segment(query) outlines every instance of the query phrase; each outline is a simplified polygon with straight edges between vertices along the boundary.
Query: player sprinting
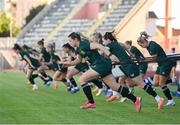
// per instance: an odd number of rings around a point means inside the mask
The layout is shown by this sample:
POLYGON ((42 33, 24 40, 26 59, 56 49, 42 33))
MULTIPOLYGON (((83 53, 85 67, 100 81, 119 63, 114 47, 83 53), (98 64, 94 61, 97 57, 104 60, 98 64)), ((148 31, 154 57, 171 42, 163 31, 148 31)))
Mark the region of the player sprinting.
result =
POLYGON ((119 92, 122 96, 124 96, 128 98, 135 104, 136 110, 138 112, 140 112, 141 108, 141 98, 139 97, 137 97, 130 93, 127 87, 119 85, 116 81, 114 77, 112 76, 111 71, 112 68, 111 61, 100 55, 97 50, 99 50, 101 51, 113 61, 117 61, 118 59, 107 50, 106 48, 99 44, 95 43, 91 43, 88 41, 82 41, 80 35, 77 33, 73 32, 68 36, 69 40, 69 44, 70 43, 72 47, 77 47, 77 55, 78 53, 77 59, 72 62, 64 62, 63 64, 68 66, 75 65, 81 62, 82 60, 82 58, 87 58, 89 63, 91 64, 91 68, 85 72, 80 76, 79 81, 82 87, 83 91, 86 96, 88 100, 84 105, 80 106, 80 108, 87 109, 96 107, 96 105, 93 98, 90 86, 88 85, 89 81, 90 81, 101 76, 101 77, 106 85, 107 84, 112 89, 115 91, 119 92))
POLYGON ((38 88, 34 81, 34 77, 35 78, 32 74, 34 70, 37 70, 38 71, 38 75, 42 78, 45 84, 46 85, 51 84, 49 83, 53 80, 42 70, 41 70, 40 66, 41 68, 41 66, 38 60, 34 58, 32 58, 28 52, 23 50, 18 44, 15 44, 13 48, 12 48, 16 54, 18 54, 20 56, 21 60, 26 62, 27 64, 28 62, 29 68, 28 72, 27 75, 28 73, 28 78, 31 83, 33 87, 32 89, 35 90, 39 89, 38 88))
POLYGON ((152 56, 157 60, 158 66, 154 76, 153 83, 155 86, 159 86, 161 87, 164 94, 167 97, 168 101, 166 105, 164 106, 174 106, 175 104, 175 102, 172 97, 169 89, 166 84, 165 84, 170 75, 171 70, 173 66, 173 62, 171 60, 167 59, 162 61, 162 60, 159 59, 167 58, 166 54, 163 49, 160 45, 153 41, 148 41, 149 36, 148 35, 146 32, 142 32, 140 35, 140 36, 137 41, 137 42, 142 48, 146 48, 151 56, 152 56))
POLYGON ((158 109, 164 108, 163 107, 163 105, 164 99, 158 95, 157 94, 152 88, 152 87, 147 84, 145 84, 142 77, 139 73, 139 67, 132 61, 130 57, 125 50, 125 48, 120 45, 114 37, 111 32, 106 32, 104 36, 104 40, 103 44, 108 47, 110 52, 118 58, 118 60, 121 64, 119 68, 123 71, 127 78, 128 84, 129 84, 140 87, 142 89, 147 93, 155 98, 156 101, 158 105, 158 109))
MULTIPOLYGON (((80 75, 84 72, 85 72, 89 69, 89 65, 87 64, 85 60, 84 59, 83 63, 80 63, 71 68, 68 72, 66 76, 67 80, 69 80, 70 84, 72 84, 71 91, 75 93, 75 92, 79 91, 79 87, 78 89, 77 84, 75 81, 73 77, 74 76, 78 74, 80 75)), ((74 48, 68 43, 67 43, 62 46, 64 53, 67 53, 69 58, 69 61, 72 61, 76 59, 77 57, 77 55, 74 48)), ((103 87, 102 82, 97 79, 95 79, 90 82, 94 83, 100 90, 102 90, 103 87)), ((99 92, 95 95, 98 96, 102 93, 102 91, 99 92)))

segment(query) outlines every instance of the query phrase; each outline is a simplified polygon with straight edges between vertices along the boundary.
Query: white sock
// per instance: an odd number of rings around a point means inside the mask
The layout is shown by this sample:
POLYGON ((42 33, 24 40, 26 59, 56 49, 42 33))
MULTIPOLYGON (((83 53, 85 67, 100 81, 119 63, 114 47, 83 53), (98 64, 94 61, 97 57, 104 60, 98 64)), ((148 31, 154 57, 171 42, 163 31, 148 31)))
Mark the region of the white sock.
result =
POLYGON ((33 87, 36 87, 38 85, 34 84, 33 83, 33 87))
POLYGON ((173 76, 172 79, 172 83, 175 83, 176 81, 176 76, 173 76))
POLYGON ((119 95, 119 93, 115 91, 113 91, 113 96, 115 96, 119 95))
POLYGON ((155 98, 155 99, 158 103, 160 100, 160 96, 158 94, 155 98))
POLYGON ((175 101, 172 99, 170 100, 167 101, 170 102, 175 101))

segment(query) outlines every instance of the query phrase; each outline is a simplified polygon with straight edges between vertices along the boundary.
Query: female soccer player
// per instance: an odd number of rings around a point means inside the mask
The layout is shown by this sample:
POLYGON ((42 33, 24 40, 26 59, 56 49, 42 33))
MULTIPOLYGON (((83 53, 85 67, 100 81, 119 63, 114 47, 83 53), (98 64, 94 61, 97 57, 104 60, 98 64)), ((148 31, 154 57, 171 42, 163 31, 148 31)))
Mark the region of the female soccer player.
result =
POLYGON ((134 101, 135 107, 137 112, 140 112, 141 108, 141 97, 137 97, 130 93, 127 87, 119 85, 116 81, 114 77, 112 76, 111 71, 112 68, 111 61, 100 55, 97 50, 99 50, 101 51, 113 61, 118 61, 118 59, 113 55, 103 46, 99 44, 95 43, 91 43, 88 41, 82 41, 80 35, 77 33, 73 32, 68 36, 69 38, 69 42, 73 47, 77 47, 77 55, 78 53, 77 59, 71 62, 61 62, 65 65, 69 65, 69 66, 78 64, 79 63, 82 61, 82 58, 87 58, 87 59, 90 64, 91 68, 89 69, 80 76, 79 81, 88 100, 88 102, 84 105, 83 105, 79 107, 85 109, 89 108, 93 108, 97 106, 96 105, 93 98, 90 86, 89 87, 88 82, 99 77, 100 77, 103 79, 104 83, 108 85, 109 87, 115 91, 117 91, 123 96, 129 98, 133 103, 134 101))
MULTIPOLYGON (((83 60, 83 63, 78 63, 80 64, 75 65, 75 67, 71 68, 68 72, 66 76, 67 80, 69 80, 70 84, 74 85, 73 86, 71 89, 73 90, 70 90, 76 92, 79 91, 79 88, 78 88, 76 83, 73 77, 75 75, 76 75, 80 73, 81 74, 89 69, 89 67, 87 63, 86 64, 85 60, 83 60)), ((65 52, 63 53, 67 53, 69 58, 70 58, 69 61, 71 61, 75 60, 77 56, 76 55, 75 49, 68 43, 67 43, 63 45, 62 50, 65 52)), ((103 89, 103 87, 102 82, 96 79, 91 81, 92 82, 98 87, 100 91, 95 95, 98 96, 102 93, 103 89)))
MULTIPOLYGON (((141 60, 145 59, 144 55, 140 52, 138 48, 134 46, 132 46, 132 41, 130 40, 125 42, 127 49, 131 50, 130 51, 134 56, 137 60, 141 60)), ((148 67, 148 63, 146 62, 142 62, 138 64, 139 68, 140 75, 141 75, 143 79, 146 72, 148 67)))
POLYGON ((140 75, 139 73, 139 69, 137 65, 130 59, 130 57, 125 50, 117 41, 111 41, 114 39, 112 33, 110 32, 106 32, 104 36, 104 40, 103 44, 108 47, 110 52, 118 58, 120 62, 121 63, 120 68, 128 78, 127 79, 130 85, 131 84, 136 85, 141 88, 145 90, 148 94, 154 97, 158 105, 158 109, 161 109, 163 106, 164 99, 157 95, 157 94, 152 88, 152 87, 144 83, 143 79, 140 75))
POLYGON ((153 83, 156 86, 160 86, 162 89, 165 96, 167 97, 168 101, 166 105, 167 106, 174 106, 175 104, 175 102, 172 97, 169 89, 166 84, 165 84, 170 75, 171 70, 173 66, 173 62, 167 59, 167 58, 166 54, 160 45, 153 41, 148 41, 148 37, 149 37, 147 33, 144 32, 143 31, 137 41, 138 44, 143 48, 147 48, 147 49, 151 56, 152 56, 157 59, 158 66, 154 76, 153 83), (167 60, 162 61, 163 58, 167 60))
POLYGON ((66 67, 62 67, 62 65, 58 64, 58 61, 62 60, 55 54, 55 53, 53 44, 48 44, 47 48, 46 49, 50 56, 50 60, 48 64, 47 62, 46 64, 48 68, 49 69, 54 71, 55 72, 53 76, 53 84, 55 89, 59 88, 58 87, 58 81, 62 81, 67 87, 71 86, 67 83, 67 80, 65 78, 67 72, 67 68, 66 67))
POLYGON ((38 71, 38 75, 44 80, 45 84, 50 84, 48 83, 52 81, 52 79, 48 76, 47 75, 43 70, 41 70, 40 66, 41 66, 38 60, 31 57, 29 53, 25 51, 17 44, 15 44, 13 48, 13 50, 14 50, 16 54, 20 55, 22 61, 24 60, 27 64, 28 62, 29 67, 30 67, 27 74, 28 74, 28 78, 31 83, 33 86, 33 88, 31 89, 36 90, 37 88, 37 87, 34 81, 34 78, 32 74, 34 70, 37 70, 38 71))
POLYGON ((50 60, 50 54, 49 54, 44 46, 44 39, 41 40, 37 42, 38 47, 40 50, 40 59, 39 60, 44 63, 48 63, 50 60))
MULTIPOLYGON (((39 53, 34 49, 24 44, 22 47, 23 50, 27 52, 32 56, 37 59, 38 59, 39 55, 39 53)), ((31 73, 28 72, 31 70, 31 69, 29 65, 27 64, 29 63, 26 63, 23 68, 23 70, 29 80, 29 78, 31 73)), ((38 77, 38 74, 32 74, 33 78, 34 78, 38 77)), ((31 83, 28 79, 28 84, 32 84, 31 83)))
POLYGON ((93 42, 95 42, 101 44, 103 43, 102 34, 97 32, 94 32, 91 37, 93 42))

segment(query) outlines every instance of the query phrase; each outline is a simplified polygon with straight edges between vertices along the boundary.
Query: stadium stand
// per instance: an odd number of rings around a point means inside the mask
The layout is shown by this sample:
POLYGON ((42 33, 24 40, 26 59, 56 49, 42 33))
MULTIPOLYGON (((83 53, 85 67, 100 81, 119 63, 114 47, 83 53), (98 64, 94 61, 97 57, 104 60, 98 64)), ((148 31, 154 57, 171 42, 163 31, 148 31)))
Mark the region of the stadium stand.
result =
POLYGON ((112 31, 114 28, 126 15, 133 7, 138 1, 139 0, 123 0, 122 2, 118 4, 117 8, 113 9, 115 10, 111 12, 102 23, 96 30, 98 32, 104 33, 104 32, 108 31, 112 31))
POLYGON ((18 40, 18 41, 22 41, 30 44, 34 44, 32 43, 35 42, 43 38, 47 37, 47 36, 64 18, 77 6, 80 1, 81 0, 57 0, 55 4, 53 6, 46 14, 46 16, 39 21, 30 29, 29 30, 23 37, 18 40))

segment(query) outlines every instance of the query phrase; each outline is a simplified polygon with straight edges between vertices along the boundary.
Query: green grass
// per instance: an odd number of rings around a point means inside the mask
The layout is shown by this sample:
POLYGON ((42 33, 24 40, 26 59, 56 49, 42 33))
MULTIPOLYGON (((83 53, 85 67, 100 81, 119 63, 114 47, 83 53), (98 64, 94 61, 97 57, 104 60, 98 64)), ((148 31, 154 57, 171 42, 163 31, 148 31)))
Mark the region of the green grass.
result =
MULTIPOLYGON (((130 101, 123 103, 119 103, 118 101, 110 103, 106 103, 104 95, 95 98, 97 105, 96 109, 83 110, 78 107, 86 101, 81 89, 80 93, 74 94, 66 93, 66 89, 62 83, 56 91, 52 87, 48 88, 43 86, 41 81, 37 79, 39 90, 35 92, 32 91, 30 87, 26 83, 26 79, 24 73, 15 72, 11 73, 0 73, 0 124, 9 124, 13 123, 30 124, 28 123, 35 124, 48 124, 52 123, 57 124, 64 123, 93 124, 104 124, 117 123, 115 124, 126 123, 126 124, 133 123, 139 124, 142 123, 155 123, 157 124, 180 123, 179 119, 180 113, 180 98, 175 98, 176 103, 176 107, 167 108, 160 110, 157 109, 156 104, 153 98, 149 96, 141 90, 136 88, 135 94, 143 97, 142 105, 143 103, 142 113, 136 113, 134 106, 130 101)), ((163 94, 158 88, 158 92, 161 96, 163 94)))

